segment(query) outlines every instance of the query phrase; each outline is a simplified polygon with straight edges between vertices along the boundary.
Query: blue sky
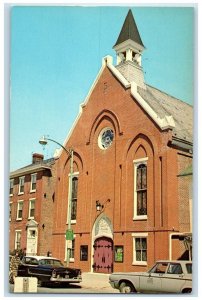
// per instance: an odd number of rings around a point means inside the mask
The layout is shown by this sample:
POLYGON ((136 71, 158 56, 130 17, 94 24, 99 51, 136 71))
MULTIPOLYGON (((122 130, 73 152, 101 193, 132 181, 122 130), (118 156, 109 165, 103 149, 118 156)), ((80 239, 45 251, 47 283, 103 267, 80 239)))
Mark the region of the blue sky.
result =
POLYGON ((46 158, 52 157, 57 146, 53 143, 49 143, 44 150, 38 142, 41 136, 45 134, 63 144, 66 137, 79 111, 79 104, 83 102, 101 66, 102 57, 109 54, 113 56, 115 64, 115 53, 112 48, 118 37, 129 8, 131 8, 143 42, 146 47, 142 61, 145 74, 145 79, 147 83, 189 103, 193 105, 193 97, 194 23, 194 9, 189 7, 135 7, 131 6, 111 7, 96 7, 26 6, 14 6, 11 12, 11 91, 10 114, 10 170, 14 170, 31 163, 31 157, 34 152, 43 153, 46 158))

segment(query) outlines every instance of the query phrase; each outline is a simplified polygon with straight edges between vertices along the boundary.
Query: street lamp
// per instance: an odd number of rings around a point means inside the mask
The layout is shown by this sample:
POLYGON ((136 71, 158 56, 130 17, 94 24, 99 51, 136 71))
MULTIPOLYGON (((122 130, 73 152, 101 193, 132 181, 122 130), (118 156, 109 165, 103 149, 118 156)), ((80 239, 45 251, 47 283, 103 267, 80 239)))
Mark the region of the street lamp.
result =
MULTIPOLYGON (((39 141, 40 144, 44 146, 50 141, 55 143, 61 147, 63 148, 68 155, 68 158, 70 155, 70 177, 69 184, 68 203, 68 232, 70 233, 72 232, 71 227, 71 215, 72 197, 72 186, 73 168, 73 149, 71 148, 68 150, 62 145, 58 142, 52 139, 43 136, 39 141)), ((70 250, 71 248, 68 243, 67 250, 67 266, 69 265, 70 257, 70 250)), ((68 236, 66 232, 66 240, 72 240, 73 238, 72 234, 69 235, 68 236)))

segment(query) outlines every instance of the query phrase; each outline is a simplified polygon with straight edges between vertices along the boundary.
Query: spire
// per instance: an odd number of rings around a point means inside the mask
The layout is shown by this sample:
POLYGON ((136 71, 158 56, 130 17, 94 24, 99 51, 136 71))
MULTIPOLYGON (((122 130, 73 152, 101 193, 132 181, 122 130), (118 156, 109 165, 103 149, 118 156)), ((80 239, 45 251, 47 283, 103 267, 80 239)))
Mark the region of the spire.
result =
POLYGON ((145 48, 142 41, 136 24, 132 12, 130 8, 127 15, 118 38, 116 43, 113 48, 116 52, 117 58, 117 65, 116 67, 123 76, 130 82, 135 82, 139 87, 145 88, 144 75, 141 64, 142 57, 142 53, 145 48))
POLYGON ((133 16, 131 9, 128 12, 120 33, 116 43, 114 46, 115 47, 123 42, 124 42, 130 39, 143 47, 144 47, 143 43, 140 36, 138 29, 133 16))

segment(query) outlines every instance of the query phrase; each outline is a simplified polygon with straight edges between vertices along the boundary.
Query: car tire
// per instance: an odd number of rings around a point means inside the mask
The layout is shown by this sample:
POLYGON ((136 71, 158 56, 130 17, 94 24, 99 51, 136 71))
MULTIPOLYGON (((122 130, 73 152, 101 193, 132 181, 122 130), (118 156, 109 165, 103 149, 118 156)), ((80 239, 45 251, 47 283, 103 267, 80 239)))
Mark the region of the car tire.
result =
POLYGON ((133 293, 135 292, 135 288, 133 286, 130 282, 122 282, 120 285, 119 289, 121 293, 133 293))

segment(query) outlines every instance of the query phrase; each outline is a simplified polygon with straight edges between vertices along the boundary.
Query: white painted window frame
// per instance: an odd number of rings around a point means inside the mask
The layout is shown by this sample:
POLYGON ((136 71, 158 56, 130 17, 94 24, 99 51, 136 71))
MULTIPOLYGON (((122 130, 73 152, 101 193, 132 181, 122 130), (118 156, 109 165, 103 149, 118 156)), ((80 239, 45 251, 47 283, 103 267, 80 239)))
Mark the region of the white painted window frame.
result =
POLYGON ((22 215, 23 213, 23 203, 24 201, 22 200, 18 200, 17 205, 17 213, 16 220, 21 220, 24 218, 17 216, 19 215, 20 207, 22 207, 21 211, 22 209, 22 215))
MULTIPOLYGON (((64 261, 67 261, 67 239, 65 242, 65 257, 64 261)), ((69 262, 75 262, 75 258, 71 258, 70 257, 69 262)), ((76 239, 76 234, 74 234, 74 242, 76 239)), ((74 249, 75 251, 75 248, 74 249)))
POLYGON ((34 216, 30 216, 31 208, 31 203, 35 202, 33 203, 35 204, 34 207, 34 211, 35 213, 36 205, 36 198, 30 198, 29 201, 29 206, 28 215, 28 219, 31 220, 32 218, 32 220, 36 218, 34 216))
POLYGON ((19 176, 19 184, 18 195, 20 195, 24 194, 24 190, 22 193, 20 190, 22 185, 23 186, 24 186, 25 189, 25 176, 21 176, 20 178, 19 176), (23 180, 23 185, 22 183, 23 180))
POLYGON ((148 233, 132 233, 133 243, 133 260, 132 265, 148 266, 147 265, 147 261, 137 261, 136 258, 136 251, 135 242, 136 238, 146 238, 147 240, 147 258, 148 256, 148 233))
MULTIPOLYGON (((133 160, 134 168, 134 205, 133 218, 134 222, 136 220, 147 220, 147 215, 137 215, 137 192, 136 188, 137 174, 137 167, 141 164, 145 164, 147 167, 148 157, 143 157, 145 158, 141 158, 139 159, 133 160)), ((148 198, 148 192, 147 194, 147 200, 148 198)))
POLYGON ((12 188, 14 193, 14 179, 10 179, 9 193, 10 196, 13 196, 13 193, 10 193, 11 188, 12 188))
POLYGON ((15 249, 19 249, 21 248, 21 240, 22 234, 22 230, 15 230, 15 249), (18 248, 17 247, 18 241, 17 243, 18 239, 20 233, 20 247, 18 248))
POLYGON ((31 174, 30 189, 30 193, 31 193, 36 191, 36 187, 35 189, 31 188, 33 187, 33 183, 36 183, 37 181, 37 173, 32 173, 34 174, 31 174), (33 181, 33 178, 35 178, 35 181, 33 181))
MULTIPOLYGON (((69 183, 68 183, 70 187, 70 180, 71 180, 75 177, 77 177, 79 181, 79 172, 74 172, 71 177, 69 173, 69 183)), ((67 216, 67 223, 65 224, 68 224, 68 220, 69 216, 68 214, 70 213, 71 215, 71 211, 69 213, 69 205, 70 197, 69 195, 68 197, 68 201, 67 216)), ((76 224, 76 220, 72 220, 71 218, 71 224, 76 224)), ((72 198, 71 199, 72 202, 72 198)), ((72 197, 72 194, 71 196, 72 197)), ((72 209, 72 206, 71 207, 72 209)))

